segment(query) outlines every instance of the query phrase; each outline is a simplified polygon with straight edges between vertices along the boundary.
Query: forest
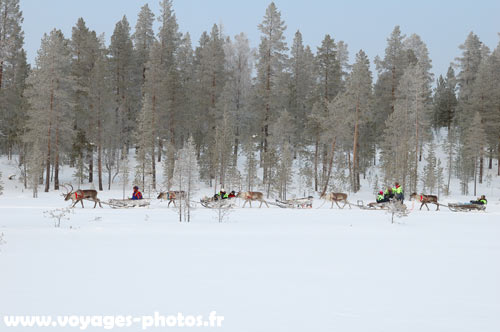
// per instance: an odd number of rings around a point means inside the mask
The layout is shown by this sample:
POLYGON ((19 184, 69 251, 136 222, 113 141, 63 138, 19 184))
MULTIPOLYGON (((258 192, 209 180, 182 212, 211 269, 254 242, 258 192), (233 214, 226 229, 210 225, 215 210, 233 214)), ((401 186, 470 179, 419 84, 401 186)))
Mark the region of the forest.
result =
POLYGON ((98 190, 109 190, 115 182, 127 187, 129 174, 139 186, 158 190, 176 187, 176 169, 197 170, 194 175, 216 191, 220 187, 260 191, 284 199, 291 191, 324 193, 329 190, 358 192, 367 177, 373 177, 374 189, 398 180, 406 191, 449 194, 451 180, 458 179, 462 195, 475 193, 477 185, 486 181, 486 170, 496 168, 494 174, 500 175, 500 44, 494 49, 488 48, 473 31, 465 37, 446 73, 434 74, 427 46, 417 33, 401 31, 398 25, 387 38, 385 53, 372 59, 362 50, 348 50, 348 41, 337 40, 334 32, 326 32, 320 45, 304 45, 300 30, 287 42, 283 32, 288 28, 274 2, 264 9, 262 21, 255 24, 261 35, 257 48, 253 48, 244 32, 228 37, 216 23, 195 42, 188 33, 180 31, 171 0, 162 0, 160 13, 154 13, 147 4, 140 9, 135 27, 131 27, 125 16, 116 24, 108 46, 103 35, 90 29, 82 17, 75 24, 69 37, 56 28, 44 35, 34 64, 29 64, 23 47, 22 14, 18 0, 0 0, 0 153, 18 164, 22 184, 36 196, 40 189, 46 192, 61 189, 60 170, 66 166, 72 167, 74 181, 80 186, 92 185, 98 190), (179 156, 187 154, 182 160, 195 160, 192 165, 178 165, 179 156), (152 29, 156 19, 160 29, 152 29))

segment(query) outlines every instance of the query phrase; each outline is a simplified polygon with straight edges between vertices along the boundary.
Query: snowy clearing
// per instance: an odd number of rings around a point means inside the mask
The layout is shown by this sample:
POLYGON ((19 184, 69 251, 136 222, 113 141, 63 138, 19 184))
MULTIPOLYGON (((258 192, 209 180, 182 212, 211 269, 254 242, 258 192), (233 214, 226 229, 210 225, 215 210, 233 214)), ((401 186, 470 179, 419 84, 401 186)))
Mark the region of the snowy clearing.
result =
POLYGON ((156 311, 166 314, 181 312, 206 315, 213 310, 225 317, 221 331, 462 331, 497 331, 500 327, 500 204, 491 200, 486 213, 453 213, 444 208, 439 212, 414 209, 409 217, 399 219, 392 225, 386 212, 327 208, 316 198, 313 209, 304 210, 272 208, 235 209, 224 223, 217 223, 214 211, 202 208, 196 209, 193 223, 178 223, 177 214, 164 203, 154 202, 150 208, 128 209, 104 209, 76 208, 68 221, 63 220, 60 228, 54 228, 53 220, 43 217, 44 211, 68 205, 57 193, 44 194, 38 199, 29 198, 30 193, 17 193, 0 198, 0 233, 4 234, 4 244, 0 246, 0 312, 7 314, 79 315, 116 314, 149 315, 156 311))

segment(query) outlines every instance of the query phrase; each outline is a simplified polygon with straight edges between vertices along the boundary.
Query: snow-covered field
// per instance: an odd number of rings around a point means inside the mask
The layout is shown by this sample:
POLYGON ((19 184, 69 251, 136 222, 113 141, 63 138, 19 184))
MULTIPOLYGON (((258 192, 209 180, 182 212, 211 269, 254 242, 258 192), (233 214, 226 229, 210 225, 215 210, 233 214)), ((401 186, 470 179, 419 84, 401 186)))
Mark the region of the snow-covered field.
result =
MULTIPOLYGON (((364 211, 356 208, 339 210, 315 200, 313 209, 303 210, 272 208, 235 209, 224 223, 218 223, 212 210, 197 208, 191 223, 179 223, 177 214, 164 203, 154 202, 149 209, 91 209, 90 201, 84 209, 76 207, 68 220, 63 220, 60 228, 55 228, 52 220, 44 217, 43 212, 69 205, 56 193, 41 193, 39 199, 31 199, 31 194, 12 187, 4 175, 4 184, 9 187, 0 198, 0 233, 6 243, 0 244, 0 315, 152 315, 155 311, 165 314, 208 315, 212 310, 225 317, 220 331, 248 332, 263 331, 412 331, 495 332, 500 330, 500 205, 497 197, 490 197, 487 212, 454 213, 443 207, 441 212, 413 209, 409 216, 391 224, 390 218, 384 211, 364 211)), ((119 191, 99 193, 103 200, 122 196, 119 191)), ((75 331, 79 328, 57 328, 50 331, 75 331)), ((140 325, 124 330, 141 331, 140 325)), ((9 330, 0 321, 0 331, 9 330)))

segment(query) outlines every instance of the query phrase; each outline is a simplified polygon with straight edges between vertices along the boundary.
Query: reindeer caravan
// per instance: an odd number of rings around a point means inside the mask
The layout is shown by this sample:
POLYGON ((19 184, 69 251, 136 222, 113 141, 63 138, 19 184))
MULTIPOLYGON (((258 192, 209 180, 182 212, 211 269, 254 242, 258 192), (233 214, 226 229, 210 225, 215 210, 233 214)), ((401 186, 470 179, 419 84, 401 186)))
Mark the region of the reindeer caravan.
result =
POLYGON ((299 198, 287 200, 280 200, 276 199, 275 202, 269 202, 264 199, 264 194, 261 192, 252 191, 238 192, 233 191, 228 194, 222 188, 220 192, 211 197, 205 197, 200 200, 201 205, 207 208, 231 208, 236 206, 236 199, 238 198, 244 201, 242 208, 245 208, 248 202, 250 209, 252 206, 252 202, 260 202, 259 209, 264 204, 268 209, 270 204, 282 208, 312 208, 313 199, 312 195, 306 198, 299 198))
POLYGON ((61 194, 65 199, 65 201, 72 200, 73 204, 71 207, 75 207, 75 206, 79 201, 84 209, 83 200, 89 200, 94 202, 94 209, 98 204, 102 209, 102 204, 108 205, 113 208, 124 208, 143 207, 147 207, 151 204, 149 199, 143 199, 142 194, 136 185, 131 199, 111 199, 106 202, 101 202, 97 197, 98 191, 91 189, 84 189, 86 190, 79 189, 75 191, 70 183, 62 186, 68 192, 61 194), (71 187, 71 189, 67 187, 71 187))

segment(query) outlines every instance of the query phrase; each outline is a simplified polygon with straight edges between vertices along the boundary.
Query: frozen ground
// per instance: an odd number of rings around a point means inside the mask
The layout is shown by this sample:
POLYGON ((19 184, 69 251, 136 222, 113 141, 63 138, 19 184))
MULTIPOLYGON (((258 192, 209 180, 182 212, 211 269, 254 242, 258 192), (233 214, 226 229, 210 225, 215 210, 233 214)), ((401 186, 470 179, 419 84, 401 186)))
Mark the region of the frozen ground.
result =
POLYGON ((29 194, 4 195, 0 200, 0 228, 6 243, 0 246, 0 312, 4 314, 150 314, 154 312, 208 314, 212 309, 225 316, 223 331, 483 331, 498 331, 500 327, 500 208, 494 201, 489 205, 487 213, 464 213, 415 211, 392 226, 388 215, 380 211, 314 209, 310 210, 258 209, 236 209, 227 222, 220 224, 214 220, 213 211, 197 209, 192 223, 178 223, 176 214, 160 204, 148 209, 125 210, 77 208, 69 221, 63 221, 61 229, 54 228, 52 221, 43 217, 43 211, 65 205, 56 194, 44 195, 38 200, 29 199, 29 194))
MULTIPOLYGON (((331 209, 316 199, 311 210, 293 210, 274 208, 236 209, 222 225, 216 221, 213 211, 201 208, 196 211, 191 223, 179 223, 175 212, 157 201, 148 209, 104 209, 76 208, 69 221, 62 221, 62 228, 55 228, 52 220, 43 217, 43 212, 68 205, 57 193, 41 194, 37 200, 7 180, 4 172, 5 193, 0 198, 0 227, 5 243, 0 245, 0 315, 151 315, 156 311, 166 315, 178 313, 207 315, 212 310, 226 317, 220 330, 233 332, 374 331, 498 332, 500 328, 500 209, 498 197, 491 197, 486 213, 453 213, 444 208, 439 212, 414 209, 409 216, 391 224, 389 216, 382 211, 345 210, 331 209)), ((99 193, 103 199, 122 196, 119 191, 99 193)), ((78 331, 76 327, 49 331, 78 331)), ((0 331, 9 330, 0 323, 0 331)), ((350 199, 368 198, 370 194, 350 199)), ((464 200, 463 196, 447 200, 464 200)), ((141 331, 135 325, 130 331, 141 331)))

